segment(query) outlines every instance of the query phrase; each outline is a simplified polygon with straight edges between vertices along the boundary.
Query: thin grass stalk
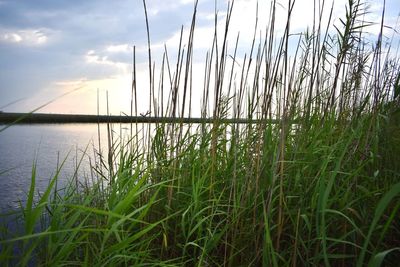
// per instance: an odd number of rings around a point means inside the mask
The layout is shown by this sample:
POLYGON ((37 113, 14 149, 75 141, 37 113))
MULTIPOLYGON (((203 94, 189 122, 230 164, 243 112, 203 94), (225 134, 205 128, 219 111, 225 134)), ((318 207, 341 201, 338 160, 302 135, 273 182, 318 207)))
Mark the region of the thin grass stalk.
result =
MULTIPOLYGON (((114 152, 113 145, 114 144, 112 139, 113 135, 112 132, 112 128, 109 121, 108 123, 107 121, 107 131, 108 151, 108 161, 109 179, 110 184, 112 184, 113 183, 114 173, 113 167, 114 163, 113 150, 114 152)), ((108 117, 110 115, 109 111, 108 92, 107 90, 106 95, 107 113, 108 117)))

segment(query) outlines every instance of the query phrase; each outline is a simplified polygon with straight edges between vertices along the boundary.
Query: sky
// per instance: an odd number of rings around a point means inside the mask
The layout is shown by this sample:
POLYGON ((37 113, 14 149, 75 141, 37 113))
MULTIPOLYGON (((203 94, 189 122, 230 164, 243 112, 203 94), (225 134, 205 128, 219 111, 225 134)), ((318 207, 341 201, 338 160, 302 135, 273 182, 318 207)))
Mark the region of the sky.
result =
MULTIPOLYGON (((60 0, 0 0, 0 110, 8 112, 29 112, 45 104, 38 112, 55 113, 97 114, 97 96, 99 91, 100 114, 106 113, 106 92, 108 92, 109 109, 111 114, 129 113, 132 72, 132 46, 136 45, 136 55, 139 107, 139 111, 145 113, 148 99, 147 37, 144 10, 142 0, 90 0, 82 1, 60 0)), ((173 62, 178 45, 181 26, 187 31, 190 27, 194 4, 194 0, 146 0, 153 57, 157 69, 161 64, 165 44, 173 62)), ((196 74, 203 70, 206 50, 210 48, 214 29, 214 14, 217 9, 220 32, 222 32, 228 1, 224 0, 199 0, 195 34, 195 46, 194 69, 196 74)), ((234 39, 240 31, 240 47, 244 50, 250 46, 255 22, 257 1, 253 0, 235 0, 228 40, 234 39)), ((303 32, 312 22, 312 0, 296 0, 292 22, 292 32, 303 32)), ((385 34, 392 35, 391 27, 399 30, 398 20, 400 5, 399 0, 386 0, 385 34)), ((379 24, 383 1, 372 1, 367 1, 369 13, 367 19, 379 24)), ((268 9, 271 0, 258 0, 258 6, 260 31, 267 22, 268 9)), ((334 22, 337 26, 339 16, 343 18, 346 0, 334 0, 334 22)), ((277 31, 281 31, 285 25, 286 0, 279 1, 279 11, 277 31)), ((376 35, 379 31, 379 27, 371 27, 370 32, 376 35)), ((203 73, 195 77, 201 82, 203 73)), ((328 8, 332 0, 326 0, 328 8)))

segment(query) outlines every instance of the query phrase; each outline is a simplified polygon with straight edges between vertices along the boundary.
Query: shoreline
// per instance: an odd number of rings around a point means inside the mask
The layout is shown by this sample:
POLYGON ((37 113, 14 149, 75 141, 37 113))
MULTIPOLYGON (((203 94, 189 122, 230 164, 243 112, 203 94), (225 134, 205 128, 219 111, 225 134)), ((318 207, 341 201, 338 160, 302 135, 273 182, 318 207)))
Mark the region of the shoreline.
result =
POLYGON ((18 113, 0 112, 0 124, 38 124, 61 123, 200 123, 213 123, 217 121, 220 123, 237 123, 241 124, 252 123, 271 123, 276 124, 281 120, 271 119, 264 120, 248 119, 244 119, 220 118, 216 119, 212 118, 201 118, 195 117, 191 118, 171 117, 158 117, 136 116, 101 115, 70 114, 58 114, 36 113, 18 113))

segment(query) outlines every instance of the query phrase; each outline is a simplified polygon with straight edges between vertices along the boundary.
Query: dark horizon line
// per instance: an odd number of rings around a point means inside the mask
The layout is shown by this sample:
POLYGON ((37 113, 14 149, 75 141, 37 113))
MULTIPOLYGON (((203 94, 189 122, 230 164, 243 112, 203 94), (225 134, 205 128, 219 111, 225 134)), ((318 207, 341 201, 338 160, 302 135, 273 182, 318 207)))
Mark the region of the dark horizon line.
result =
POLYGON ((157 117, 139 116, 117 115, 96 115, 74 114, 62 114, 40 113, 26 113, 4 112, 0 112, 0 123, 16 123, 20 124, 49 123, 212 123, 217 121, 223 123, 238 123, 242 124, 247 123, 278 123, 281 121, 277 119, 267 119, 259 120, 261 119, 229 118, 211 118, 189 117, 157 117))

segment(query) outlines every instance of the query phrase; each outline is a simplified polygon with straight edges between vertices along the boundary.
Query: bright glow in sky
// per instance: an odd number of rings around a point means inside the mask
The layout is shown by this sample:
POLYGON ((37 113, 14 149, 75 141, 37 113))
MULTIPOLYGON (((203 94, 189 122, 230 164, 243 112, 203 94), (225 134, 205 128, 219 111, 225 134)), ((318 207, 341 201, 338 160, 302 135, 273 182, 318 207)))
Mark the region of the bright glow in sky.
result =
MULTIPOLYGON (((40 112, 97 114, 97 91, 100 92, 101 114, 106 112, 105 97, 108 90, 111 114, 129 113, 132 64, 132 46, 136 44, 137 60, 138 91, 140 100, 139 113, 147 110, 148 91, 147 40, 144 12, 142 0, 122 0, 116 1, 98 0, 76 1, 62 0, 58 1, 46 0, 1 0, 0 8, 0 109, 5 111, 28 112, 58 96, 75 89, 79 89, 57 100, 40 110, 40 112)), ((161 64, 165 43, 168 49, 170 60, 175 63, 181 25, 189 30, 194 0, 147 0, 153 56, 157 69, 161 64)), ((194 78, 200 84, 203 77, 203 66, 206 50, 210 48, 214 31, 214 0, 199 0, 198 13, 195 35, 194 73, 201 73, 194 78)), ((253 0, 236 0, 228 39, 233 44, 240 31, 240 43, 239 58, 249 51, 253 34, 257 1, 253 0)), ((291 22, 293 33, 301 32, 312 23, 313 11, 313 0, 297 0, 291 22)), ((384 24, 399 29, 397 20, 400 10, 400 2, 396 0, 388 0, 384 24)), ((379 23, 383 0, 377 1, 369 0, 368 4, 370 13, 366 16, 368 21, 379 23)), ((258 0, 259 29, 263 30, 268 19, 270 0, 258 0)), ((346 0, 334 0, 334 22, 338 24, 338 17, 344 17, 346 0)), ((227 0, 216 0, 221 32, 223 28, 227 4, 227 0)), ((285 4, 287 0, 282 0, 278 10, 282 15, 277 17, 278 33, 285 25, 285 4)), ((379 26, 369 28, 371 34, 379 33, 379 26)), ((331 1, 326 1, 326 9, 330 9, 331 1)), ((384 33, 390 35, 392 31, 388 27, 384 33)))

